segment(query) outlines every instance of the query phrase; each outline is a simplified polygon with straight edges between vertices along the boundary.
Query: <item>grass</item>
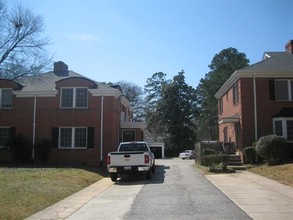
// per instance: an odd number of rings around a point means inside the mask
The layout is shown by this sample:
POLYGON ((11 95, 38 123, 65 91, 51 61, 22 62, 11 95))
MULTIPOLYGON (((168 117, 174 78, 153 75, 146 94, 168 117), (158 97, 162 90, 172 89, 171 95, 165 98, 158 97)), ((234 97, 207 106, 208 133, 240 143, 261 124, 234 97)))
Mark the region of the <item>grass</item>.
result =
MULTIPOLYGON (((254 166, 249 165, 247 170, 254 173, 268 178, 279 182, 283 184, 288 185, 293 187, 293 163, 288 163, 290 164, 278 165, 274 166, 260 165, 252 165, 254 166)), ((197 165, 195 165, 195 167, 201 170, 204 175, 208 175, 215 174, 217 173, 211 172, 210 172, 208 167, 197 165)))
POLYGON ((262 165, 249 168, 248 171, 252 172, 259 175, 275 180, 283 184, 288 185, 293 187, 293 163, 290 163, 288 164, 273 166, 262 165))
POLYGON ((23 219, 55 203, 103 178, 103 176, 98 173, 98 169, 63 168, 12 168, 0 167, 0 219, 4 220, 7 219, 11 220, 16 219, 23 219))

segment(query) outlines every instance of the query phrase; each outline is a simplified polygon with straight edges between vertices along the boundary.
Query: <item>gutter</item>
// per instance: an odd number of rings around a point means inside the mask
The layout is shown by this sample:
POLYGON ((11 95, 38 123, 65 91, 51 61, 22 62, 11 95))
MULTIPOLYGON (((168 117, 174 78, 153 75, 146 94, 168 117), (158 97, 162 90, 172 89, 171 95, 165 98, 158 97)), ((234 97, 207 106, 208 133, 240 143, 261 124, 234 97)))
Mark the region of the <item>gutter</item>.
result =
POLYGON ((256 74, 254 71, 253 80, 253 90, 254 106, 254 121, 255 137, 255 141, 259 140, 258 139, 257 128, 258 127, 257 122, 257 107, 256 92, 256 74))
POLYGON ((100 121, 101 119, 100 130, 100 166, 103 167, 103 128, 104 112, 104 95, 102 91, 101 100, 101 112, 100 119, 101 117, 100 121))

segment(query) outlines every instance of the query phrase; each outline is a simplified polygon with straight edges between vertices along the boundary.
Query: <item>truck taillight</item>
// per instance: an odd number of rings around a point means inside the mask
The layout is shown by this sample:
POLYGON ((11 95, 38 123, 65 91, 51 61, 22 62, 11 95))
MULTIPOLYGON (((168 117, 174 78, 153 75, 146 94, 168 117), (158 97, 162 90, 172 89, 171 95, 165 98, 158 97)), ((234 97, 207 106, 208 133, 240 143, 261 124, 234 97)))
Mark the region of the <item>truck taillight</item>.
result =
POLYGON ((145 163, 149 163, 149 156, 148 155, 144 155, 144 161, 145 163))
POLYGON ((106 159, 106 164, 110 164, 111 162, 110 156, 107 156, 106 159))

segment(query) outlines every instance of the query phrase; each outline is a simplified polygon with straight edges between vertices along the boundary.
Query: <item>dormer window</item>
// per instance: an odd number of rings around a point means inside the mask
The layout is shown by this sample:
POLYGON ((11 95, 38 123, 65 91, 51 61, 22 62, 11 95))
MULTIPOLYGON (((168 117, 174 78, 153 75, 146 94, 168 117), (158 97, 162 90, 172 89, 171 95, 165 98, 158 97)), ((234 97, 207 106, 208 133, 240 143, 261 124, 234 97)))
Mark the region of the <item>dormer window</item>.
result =
POLYGON ((8 88, 9 89, 3 88, 1 89, 0 90, 0 108, 11 108, 12 106, 12 89, 8 88))
POLYGON ((86 88, 61 88, 61 102, 60 104, 61 108, 87 108, 88 106, 88 89, 86 88))

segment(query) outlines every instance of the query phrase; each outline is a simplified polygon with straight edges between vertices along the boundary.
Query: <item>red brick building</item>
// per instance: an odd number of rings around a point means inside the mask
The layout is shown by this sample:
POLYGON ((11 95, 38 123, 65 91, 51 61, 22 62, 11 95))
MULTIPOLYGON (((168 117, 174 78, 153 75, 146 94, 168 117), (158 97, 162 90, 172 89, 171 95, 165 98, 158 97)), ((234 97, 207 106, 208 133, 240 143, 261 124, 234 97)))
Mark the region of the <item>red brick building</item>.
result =
POLYGON ((291 40, 285 45, 286 52, 265 52, 262 61, 235 71, 214 96, 218 99, 219 137, 219 142, 227 144, 231 144, 241 151, 243 147, 251 146, 253 142, 257 140, 262 136, 270 134, 277 134, 285 137, 288 143, 293 143, 293 40, 291 40))
MULTIPOLYGON (((96 82, 72 71, 68 71, 68 66, 64 63, 60 61, 54 64, 54 71, 42 74, 32 77, 26 77, 16 80, 10 80, 0 79, 0 161, 7 161, 11 160, 9 152, 9 142, 10 138, 18 134, 22 134, 30 140, 32 149, 34 149, 35 144, 44 139, 50 140, 51 144, 51 149, 49 163, 83 163, 95 165, 99 164, 108 152, 116 150, 119 142, 130 140, 143 140, 143 124, 131 122, 131 107, 128 100, 121 93, 119 87, 111 86, 96 82)), ((32 151, 32 160, 35 156, 32 151)))

